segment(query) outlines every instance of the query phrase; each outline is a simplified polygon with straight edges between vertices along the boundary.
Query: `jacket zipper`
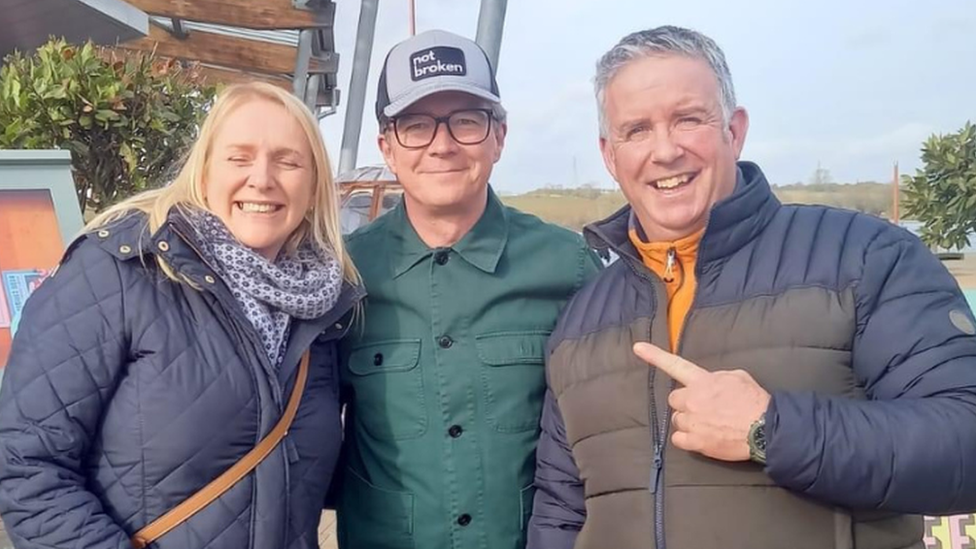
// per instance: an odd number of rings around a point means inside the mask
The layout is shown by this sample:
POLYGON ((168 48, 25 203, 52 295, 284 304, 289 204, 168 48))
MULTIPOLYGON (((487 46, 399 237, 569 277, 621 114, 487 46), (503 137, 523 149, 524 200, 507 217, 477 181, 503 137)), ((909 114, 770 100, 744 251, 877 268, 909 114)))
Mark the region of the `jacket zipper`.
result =
MULTIPOLYGON (((656 368, 649 374, 649 388, 651 400, 650 412, 654 446, 653 451, 653 465, 649 485, 649 491, 654 494, 655 504, 654 533, 656 549, 667 549, 664 529, 664 489, 660 486, 664 464, 664 453, 669 435, 671 410, 669 405, 664 416, 658 423, 657 405, 654 389, 656 374, 656 368)), ((686 279, 684 268, 677 256, 676 248, 672 246, 668 249, 666 258, 664 282, 669 283, 674 281, 675 266, 681 271, 681 279, 677 291, 683 287, 686 279)), ((677 343, 678 348, 670 350, 679 355, 682 347, 684 331, 688 323, 687 321, 694 307, 696 296, 693 296, 691 305, 683 322, 677 343)), ((653 283, 653 279, 632 266, 635 274, 653 283)), ((666 319, 670 319, 672 300, 668 298, 666 319)), ((668 392, 674 391, 678 385, 672 378, 668 392)), ((698 264, 696 263, 695 275, 698 276, 698 264)), ((649 331, 647 340, 651 341, 652 335, 649 331)), ((667 287, 664 294, 667 295, 667 287)))
MULTIPOLYGON (((655 478, 652 491, 655 496, 655 544, 657 549, 666 549, 666 544, 664 528, 664 489, 660 485, 661 476, 663 475, 664 453, 669 435, 671 408, 667 406, 664 416, 657 428, 658 438, 656 444, 654 461, 655 473, 655 478)), ((685 269, 677 256, 676 249, 673 245, 667 252, 667 259, 665 271, 665 282, 669 283, 674 281, 674 271, 676 265, 682 275, 674 294, 682 288, 686 280, 685 269)), ((668 298, 666 319, 670 322, 671 311, 673 299, 668 298)), ((669 392, 674 391, 676 387, 675 381, 671 380, 669 392)), ((651 389, 653 392, 653 380, 656 375, 656 367, 652 374, 652 384, 651 389)), ((656 398, 652 408, 656 414, 657 406, 656 398)), ((678 348, 681 344, 681 332, 677 341, 678 348)), ((684 319, 681 330, 683 332, 686 318, 684 319)), ((668 349, 672 352, 677 353, 678 349, 668 349)))
MULTIPOLYGON (((250 340, 252 351, 265 373, 274 399, 280 411, 284 411, 283 391, 267 356, 263 351, 263 345, 255 345, 260 339, 252 324, 240 310, 240 306, 235 303, 225 304, 218 293, 212 291, 217 302, 228 314, 231 323, 236 329, 230 330, 243 351, 246 347, 245 339, 250 340)), ((220 272, 212 266, 187 237, 171 223, 172 230, 182 239, 184 243, 194 251, 202 263, 215 274, 220 272)), ((290 486, 290 458, 287 445, 291 443, 287 438, 282 441, 283 456, 284 486, 290 486)), ((257 493, 256 471, 252 491, 252 501, 256 501, 257 493)), ((284 503, 286 517, 289 512, 290 500, 286 497, 284 503)), ((282 533, 283 537, 281 541, 282 545, 287 544, 287 526, 282 533)), ((250 528, 253 535, 256 524, 252 517, 250 528)), ((255 444, 260 442, 261 438, 259 435, 255 444)))
MULTIPOLYGON (((251 346, 269 381, 273 396, 279 408, 283 411, 284 405, 281 387, 276 377, 275 372, 267 356, 263 351, 263 344, 256 344, 260 339, 254 327, 239 309, 239 306, 229 306, 222 301, 219 295, 214 292, 217 301, 228 313, 237 328, 233 332, 243 350, 245 346, 245 338, 250 341, 251 346)), ((170 224, 171 228, 183 241, 189 247, 194 251, 202 263, 208 267, 215 274, 219 272, 206 260, 204 255, 197 249, 190 239, 185 236, 175 225, 170 224)))
MULTIPOLYGON (((661 478, 663 474, 664 456, 664 449, 667 437, 667 424, 670 414, 666 414, 662 422, 658 422, 657 406, 654 388, 656 369, 648 366, 651 370, 648 375, 649 409, 649 418, 652 435, 652 441, 653 463, 650 475, 648 490, 654 496, 655 506, 655 514, 653 526, 656 549, 665 549, 665 544, 663 524, 663 489, 659 489, 661 478)), ((625 262, 638 277, 648 282, 654 288, 663 281, 655 275, 650 275, 647 267, 642 263, 638 265, 634 260, 621 256, 621 260, 625 262)), ((648 341, 652 341, 651 327, 648 333, 648 341)), ((671 261, 675 259, 670 248, 669 257, 671 261)), ((670 263, 667 267, 673 268, 674 263, 670 263)), ((666 308, 671 308, 669 299, 666 308)), ((665 286, 664 292, 666 298, 667 290, 665 286)), ((675 386, 672 381, 672 391, 675 386)))

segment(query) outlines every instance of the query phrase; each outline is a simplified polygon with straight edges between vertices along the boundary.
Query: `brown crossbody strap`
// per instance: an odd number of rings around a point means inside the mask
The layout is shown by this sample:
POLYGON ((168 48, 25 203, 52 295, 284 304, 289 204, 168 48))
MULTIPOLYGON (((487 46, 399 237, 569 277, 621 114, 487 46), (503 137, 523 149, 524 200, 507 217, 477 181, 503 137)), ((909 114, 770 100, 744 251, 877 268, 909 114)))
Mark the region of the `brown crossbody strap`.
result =
POLYGON ((226 471, 206 486, 135 534, 131 539, 132 546, 136 549, 142 549, 194 515, 218 498, 248 474, 270 454, 286 435, 296 415, 307 380, 310 357, 307 351, 301 360, 295 385, 283 415, 275 427, 249 452, 226 471))

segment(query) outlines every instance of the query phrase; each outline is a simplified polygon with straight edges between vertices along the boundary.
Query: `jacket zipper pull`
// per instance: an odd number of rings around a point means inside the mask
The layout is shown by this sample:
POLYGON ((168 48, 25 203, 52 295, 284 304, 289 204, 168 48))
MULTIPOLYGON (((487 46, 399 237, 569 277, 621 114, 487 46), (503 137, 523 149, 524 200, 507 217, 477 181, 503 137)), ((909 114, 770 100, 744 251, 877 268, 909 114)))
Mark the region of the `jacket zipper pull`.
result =
POLYGON ((674 267, 676 260, 676 249, 672 246, 667 250, 665 270, 663 279, 665 283, 671 284, 670 283, 674 282, 674 267))
POLYGON ((651 494, 655 494, 657 491, 663 469, 662 465, 663 465, 662 453, 660 445, 656 445, 654 453, 653 465, 650 477, 649 490, 651 494))

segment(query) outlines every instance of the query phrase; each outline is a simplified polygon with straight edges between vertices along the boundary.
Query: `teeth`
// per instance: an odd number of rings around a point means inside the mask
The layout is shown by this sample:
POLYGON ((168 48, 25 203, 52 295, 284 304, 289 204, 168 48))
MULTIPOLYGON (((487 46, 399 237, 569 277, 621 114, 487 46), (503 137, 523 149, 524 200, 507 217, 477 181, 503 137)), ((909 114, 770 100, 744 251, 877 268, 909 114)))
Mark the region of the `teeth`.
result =
POLYGON ((266 204, 252 203, 243 202, 239 204, 240 209, 245 212, 265 213, 269 213, 277 209, 275 205, 270 204, 266 204))
POLYGON ((690 180, 690 176, 686 175, 682 175, 659 180, 655 184, 655 186, 660 189, 671 189, 688 182, 690 180))

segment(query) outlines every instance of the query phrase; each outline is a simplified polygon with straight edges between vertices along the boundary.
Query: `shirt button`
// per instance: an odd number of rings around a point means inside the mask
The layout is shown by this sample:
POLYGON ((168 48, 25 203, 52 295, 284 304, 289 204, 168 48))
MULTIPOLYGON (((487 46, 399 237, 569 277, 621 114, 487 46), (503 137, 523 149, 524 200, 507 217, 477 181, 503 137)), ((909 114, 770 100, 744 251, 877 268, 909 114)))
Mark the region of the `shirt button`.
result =
POLYGON ((470 524, 472 519, 470 515, 468 514, 463 514, 458 517, 457 522, 462 527, 466 526, 470 524))
POLYGON ((373 362, 375 366, 381 366, 383 363, 383 354, 381 353, 375 353, 373 362))
POLYGON ((438 265, 445 265, 449 260, 449 253, 445 251, 439 251, 435 253, 434 259, 438 265))
POLYGON ((445 349, 450 348, 453 344, 453 339, 448 336, 441 336, 438 341, 440 347, 445 349))
POLYGON ((462 427, 458 425, 454 425, 449 428, 448 432, 451 438, 458 438, 462 435, 463 431, 462 427))

